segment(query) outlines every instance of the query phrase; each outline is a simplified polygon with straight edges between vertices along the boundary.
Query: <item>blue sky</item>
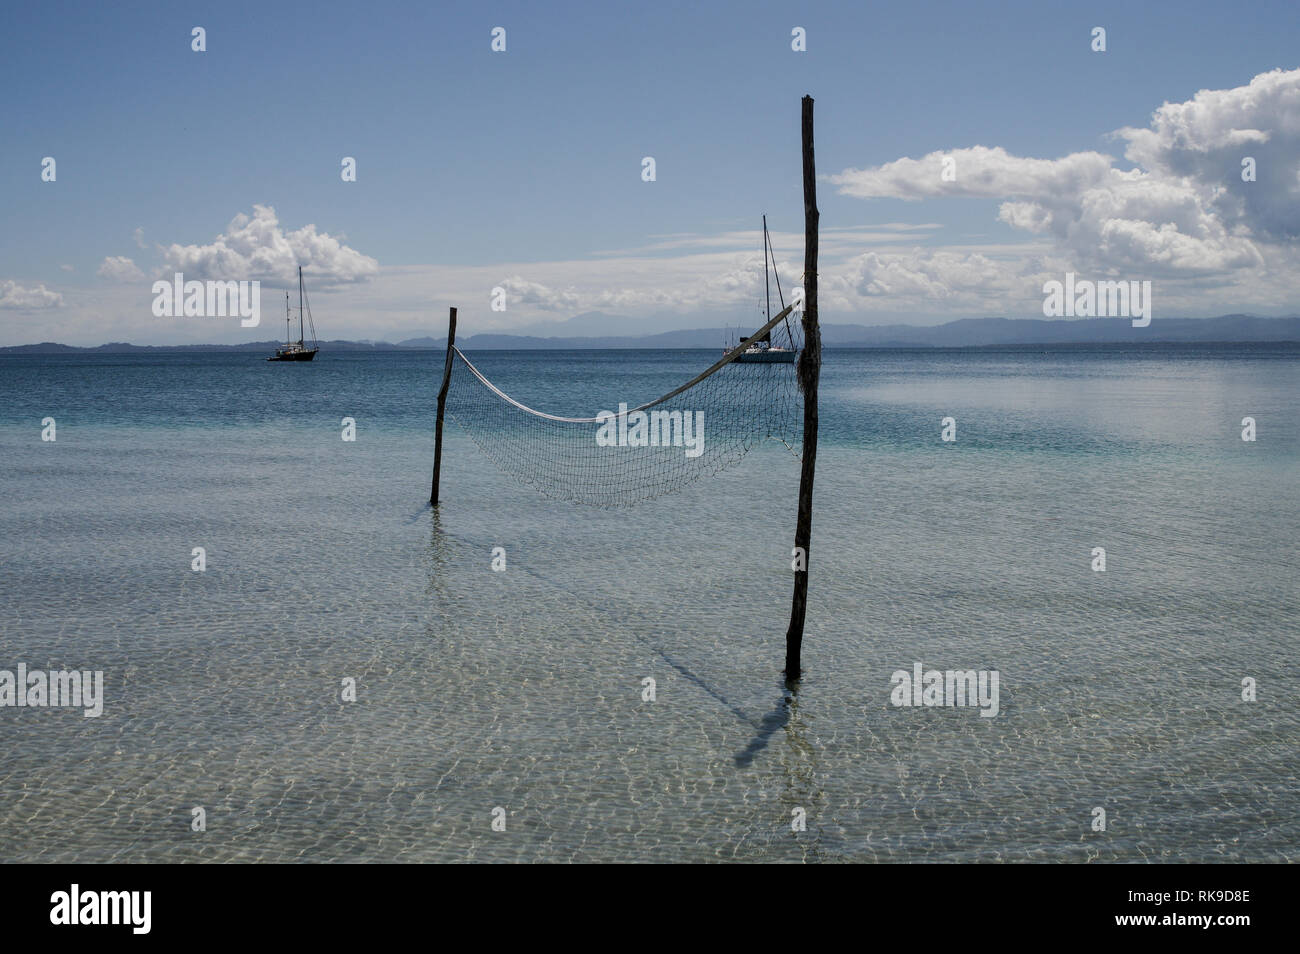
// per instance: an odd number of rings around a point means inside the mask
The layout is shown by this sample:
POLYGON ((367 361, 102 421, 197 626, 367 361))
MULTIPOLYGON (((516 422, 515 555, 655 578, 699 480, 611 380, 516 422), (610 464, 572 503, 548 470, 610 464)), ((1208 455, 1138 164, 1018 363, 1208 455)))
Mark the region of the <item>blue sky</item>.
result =
MULTIPOLYGON (((1224 211, 1209 171, 1186 168, 1176 127, 1186 118, 1198 136, 1227 138, 1222 122, 1183 117, 1168 127, 1169 148, 1151 147, 1150 191, 1179 177, 1196 211, 1151 213, 1154 232, 1172 222, 1194 245, 1156 247, 1146 233, 1114 245, 1114 221, 1087 222, 1104 175, 1018 190, 1019 161, 1104 152, 1118 173, 1135 167, 1115 129, 1146 129, 1162 103, 1187 104, 1200 91, 1245 90, 1258 75, 1300 67, 1300 8, 1291 3, 721 3, 463 3, 8 4, 0 22, 0 219, 0 343, 239 341, 274 335, 217 319, 156 319, 149 311, 151 280, 185 262, 194 278, 260 278, 265 286, 288 281, 287 260, 304 260, 324 336, 391 339, 436 332, 447 304, 459 305, 468 330, 541 330, 585 311, 611 314, 610 333, 745 321, 762 280, 757 222, 767 212, 786 278, 802 262, 798 97, 816 97, 818 173, 876 170, 848 190, 845 180, 819 183, 822 226, 828 233, 823 322, 929 322, 994 313, 1033 318, 1042 302, 1028 277, 1068 270, 1156 280, 1167 314, 1294 313, 1295 236, 1246 212, 1224 211), (958 188, 935 195, 904 180, 920 173, 889 164, 980 146, 1005 151, 1007 185, 980 189, 962 182, 963 170, 1004 159, 959 152, 958 188), (277 230, 290 237, 261 273, 220 274, 213 245, 232 244, 231 221, 243 213, 273 252, 277 230), (340 181, 341 157, 357 158, 357 182, 340 181), (489 310, 492 287, 508 288, 507 311, 489 310), (42 157, 56 157, 57 181, 40 181, 42 157), (206 28, 207 52, 191 51, 191 27, 206 28), (1107 29, 1106 53, 1090 49, 1092 27, 1107 29), (641 157, 655 157, 657 181, 641 181, 641 157), (504 54, 489 49, 494 26, 507 29, 504 54), (793 27, 807 30, 807 52, 791 51, 793 27), (1038 204, 1038 213, 1002 211, 1007 202, 1038 204), (1094 232, 1109 246, 1096 256, 1087 247, 1094 232), (1074 207, 1053 203, 1077 185, 1074 207)), ((1279 189, 1271 207, 1288 209, 1299 188, 1285 163, 1300 109, 1288 74, 1262 92, 1268 102, 1246 117, 1247 92, 1206 107, 1243 118, 1273 161, 1249 199, 1279 189)), ((1115 218, 1140 222, 1130 195, 1115 218)))

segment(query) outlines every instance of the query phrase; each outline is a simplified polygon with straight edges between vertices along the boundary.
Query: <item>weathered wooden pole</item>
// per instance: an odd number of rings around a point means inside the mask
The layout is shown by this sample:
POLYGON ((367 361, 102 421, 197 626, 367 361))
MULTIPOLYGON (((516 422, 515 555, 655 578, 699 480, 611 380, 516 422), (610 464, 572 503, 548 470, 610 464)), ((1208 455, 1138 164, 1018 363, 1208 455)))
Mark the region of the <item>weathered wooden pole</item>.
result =
POLYGON ((430 502, 433 507, 439 504, 439 489, 441 456, 445 406, 452 370, 453 354, 457 317, 457 309, 451 306, 450 310, 446 357, 443 381, 438 395, 437 404, 435 445, 435 453, 430 502))
POLYGON ((801 676, 801 648, 805 623, 812 514, 812 502, 818 430, 818 389, 821 355, 817 297, 818 213, 816 197, 813 124, 813 100, 809 95, 802 98, 802 144, 805 227, 804 309, 802 319, 804 345, 798 360, 797 373, 804 400, 804 410, 801 475, 795 536, 796 562, 802 553, 802 570, 796 569, 790 622, 786 639, 785 679, 789 683, 801 676))

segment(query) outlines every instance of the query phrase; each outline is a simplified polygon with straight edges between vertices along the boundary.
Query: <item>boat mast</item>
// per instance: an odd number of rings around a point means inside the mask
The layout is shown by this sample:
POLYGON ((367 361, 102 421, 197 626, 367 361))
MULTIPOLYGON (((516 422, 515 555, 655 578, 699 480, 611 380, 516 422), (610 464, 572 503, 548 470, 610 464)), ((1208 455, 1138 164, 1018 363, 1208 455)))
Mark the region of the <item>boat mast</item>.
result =
MULTIPOLYGON (((765 257, 770 250, 772 276, 775 280, 780 304, 783 310, 785 306, 778 273, 775 266, 775 251, 771 243, 765 226, 765 257)), ((788 317, 785 321, 788 342, 792 350, 796 350, 793 337, 789 325, 788 317)), ((769 297, 768 307, 770 313, 770 298, 769 297)), ((770 344, 770 332, 768 340, 770 344)))
POLYGON ((291 325, 291 317, 290 300, 288 291, 286 289, 286 349, 291 343, 291 333, 290 329, 291 325))
POLYGON ((764 249, 765 263, 765 291, 766 301, 765 322, 771 318, 770 311, 770 292, 768 272, 768 253, 767 234, 766 217, 764 213, 763 218, 764 249))
MULTIPOLYGON (((770 291, 768 271, 768 244, 766 218, 765 213, 762 218, 763 220, 763 233, 765 265, 765 294, 766 300, 765 323, 771 318, 770 309, 770 291)), ((771 340, 770 329, 764 336, 763 340, 770 344, 771 340)))
POLYGON ((300 265, 298 269, 300 300, 300 348, 304 346, 303 333, 303 313, 302 309, 303 291, 303 285, 302 268, 300 265))

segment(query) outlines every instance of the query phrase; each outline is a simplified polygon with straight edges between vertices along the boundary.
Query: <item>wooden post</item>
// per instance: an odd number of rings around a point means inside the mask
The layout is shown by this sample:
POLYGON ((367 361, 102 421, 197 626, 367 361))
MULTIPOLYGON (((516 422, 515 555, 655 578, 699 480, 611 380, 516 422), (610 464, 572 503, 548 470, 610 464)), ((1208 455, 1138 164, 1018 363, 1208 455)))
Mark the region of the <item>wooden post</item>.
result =
POLYGON ((457 309, 453 306, 450 310, 446 357, 443 380, 437 399, 437 405, 434 466, 433 471, 430 504, 436 507, 439 502, 439 489, 442 440, 446 399, 450 382, 457 317, 457 309))
POLYGON ((802 551, 804 562, 802 572, 796 569, 790 622, 786 639, 785 677, 788 684, 801 676, 801 651, 807 603, 807 587, 812 515, 812 503, 818 428, 818 389, 821 355, 817 297, 818 213, 816 197, 813 126, 813 100, 809 95, 802 98, 802 145, 805 228, 804 311, 802 318, 804 346, 798 360, 797 373, 804 400, 802 459, 795 544, 802 551))

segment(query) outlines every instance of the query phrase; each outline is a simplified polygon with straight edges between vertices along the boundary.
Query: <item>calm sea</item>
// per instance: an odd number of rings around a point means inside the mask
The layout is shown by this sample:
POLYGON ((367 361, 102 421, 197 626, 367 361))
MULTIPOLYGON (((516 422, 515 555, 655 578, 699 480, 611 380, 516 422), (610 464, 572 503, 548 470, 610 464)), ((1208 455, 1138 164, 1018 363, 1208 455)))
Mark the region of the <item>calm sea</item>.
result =
MULTIPOLYGON (((824 365, 805 678, 792 696, 780 684, 799 465, 779 443, 756 448, 737 467, 641 507, 606 512, 543 499, 494 470, 457 424, 449 425, 439 513, 427 507, 440 353, 324 354, 312 365, 275 365, 249 353, 0 357, 0 666, 104 671, 103 716, 67 709, 0 708, 0 859, 8 861, 728 860, 777 861, 1292 861, 1300 848, 1300 697, 1294 662, 1300 626, 1300 347, 1189 347, 988 351, 828 351, 824 365), (890 705, 891 674, 914 667, 999 671, 1001 712, 890 705), (956 418, 956 442, 940 441, 940 420, 956 418), (1258 440, 1241 440, 1243 417, 1256 419, 1258 440), (342 418, 356 419, 356 441, 341 441, 342 418), (41 441, 44 417, 56 419, 57 441, 41 441), (1093 547, 1106 548, 1106 572, 1092 570, 1093 547), (191 570, 193 548, 205 548, 206 572, 191 570), (505 548, 506 571, 492 571, 493 547, 505 548), (1243 701, 1243 679, 1255 680, 1257 700, 1243 701)), ((531 406, 567 414, 651 398, 702 369, 716 356, 698 351, 471 354, 491 379, 531 406)))

